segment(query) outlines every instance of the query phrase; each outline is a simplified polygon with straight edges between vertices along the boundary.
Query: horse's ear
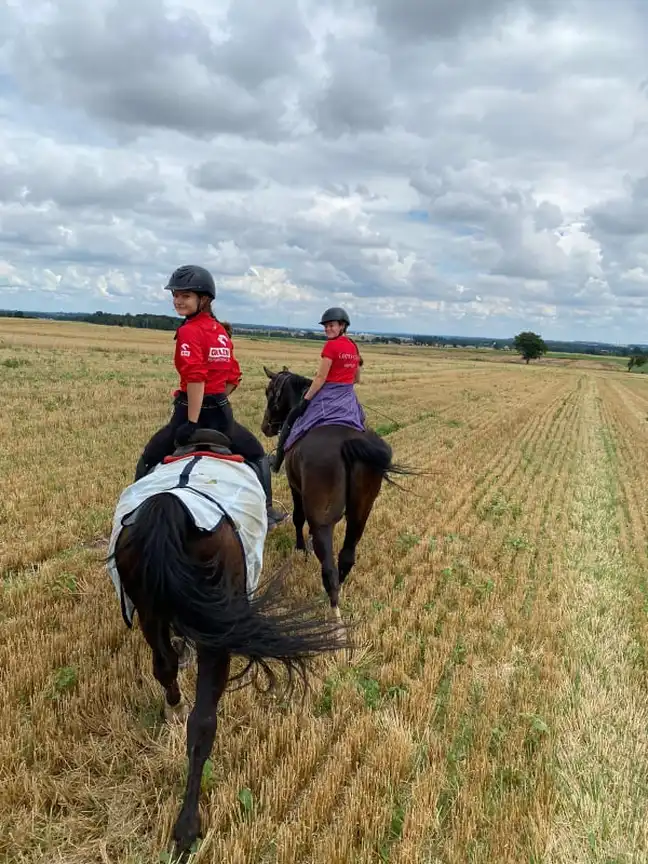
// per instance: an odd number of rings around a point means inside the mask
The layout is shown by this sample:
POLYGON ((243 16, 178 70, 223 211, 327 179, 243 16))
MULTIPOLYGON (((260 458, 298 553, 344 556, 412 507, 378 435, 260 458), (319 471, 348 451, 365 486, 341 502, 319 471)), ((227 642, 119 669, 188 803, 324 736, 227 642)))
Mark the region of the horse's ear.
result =
POLYGON ((285 365, 284 364, 282 372, 287 372, 289 371, 289 367, 285 365))
POLYGON ((272 380, 273 379, 275 378, 277 373, 273 372, 269 369, 264 364, 263 369, 268 378, 272 380))

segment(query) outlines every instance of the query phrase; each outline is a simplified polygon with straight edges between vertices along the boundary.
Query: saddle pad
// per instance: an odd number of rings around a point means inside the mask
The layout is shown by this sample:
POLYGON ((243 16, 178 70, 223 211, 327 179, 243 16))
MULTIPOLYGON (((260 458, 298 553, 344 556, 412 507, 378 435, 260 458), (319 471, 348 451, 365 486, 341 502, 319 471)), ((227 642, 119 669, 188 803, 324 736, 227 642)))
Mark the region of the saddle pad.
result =
POLYGON ((295 421, 285 443, 285 451, 289 450, 297 441, 313 428, 323 425, 340 425, 352 427, 360 431, 365 431, 365 417, 364 412, 357 398, 353 385, 333 383, 329 383, 323 385, 310 402, 304 414, 295 421))
POLYGON ((134 605, 123 589, 113 555, 122 527, 135 521, 137 508, 153 495, 163 492, 172 493, 183 503, 197 528, 212 532, 219 525, 225 514, 230 518, 241 540, 245 556, 246 572, 246 588, 250 596, 256 591, 263 564, 264 545, 267 532, 267 518, 265 494, 253 468, 243 463, 192 454, 183 459, 156 466, 152 471, 123 490, 116 507, 108 550, 109 558, 107 568, 121 604, 122 614, 127 625, 132 626, 134 605))

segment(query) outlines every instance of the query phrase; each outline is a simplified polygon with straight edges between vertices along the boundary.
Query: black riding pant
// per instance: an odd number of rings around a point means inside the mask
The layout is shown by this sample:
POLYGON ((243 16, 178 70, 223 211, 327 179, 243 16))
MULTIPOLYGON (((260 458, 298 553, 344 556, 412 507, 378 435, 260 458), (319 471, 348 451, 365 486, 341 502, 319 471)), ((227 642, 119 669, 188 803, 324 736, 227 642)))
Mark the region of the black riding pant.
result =
MULTIPOLYGON (((205 395, 198 421, 199 426, 215 430, 227 435, 231 442, 233 452, 252 462, 256 462, 265 456, 265 452, 261 444, 249 430, 234 419, 231 406, 226 395, 205 395)), ((154 434, 145 447, 139 462, 136 480, 162 461, 165 457, 172 454, 175 448, 175 436, 178 428, 188 420, 188 406, 185 393, 175 397, 173 413, 168 423, 154 434)))

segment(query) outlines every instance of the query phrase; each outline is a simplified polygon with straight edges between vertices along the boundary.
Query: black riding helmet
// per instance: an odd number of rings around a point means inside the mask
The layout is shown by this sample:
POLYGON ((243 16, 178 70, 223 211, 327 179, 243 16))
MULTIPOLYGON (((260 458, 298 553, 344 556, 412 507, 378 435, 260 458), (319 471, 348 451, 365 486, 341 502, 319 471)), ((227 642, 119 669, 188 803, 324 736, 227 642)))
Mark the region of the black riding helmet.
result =
POLYGON ((209 271, 202 267, 197 265, 185 265, 178 268, 173 272, 165 289, 170 291, 177 290, 185 290, 192 291, 198 294, 206 295, 213 300, 216 295, 216 289, 214 280, 209 271))
POLYGON ((350 320, 346 311, 340 307, 331 307, 324 312, 319 323, 323 325, 330 322, 337 321, 345 323, 348 327, 350 324, 350 320))

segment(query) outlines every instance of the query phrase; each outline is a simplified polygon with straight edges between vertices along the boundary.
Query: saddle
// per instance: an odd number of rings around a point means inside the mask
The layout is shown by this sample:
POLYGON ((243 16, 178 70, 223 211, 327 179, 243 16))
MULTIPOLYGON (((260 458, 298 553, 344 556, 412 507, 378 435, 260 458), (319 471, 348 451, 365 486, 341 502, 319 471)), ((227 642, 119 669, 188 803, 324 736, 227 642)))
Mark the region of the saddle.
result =
POLYGON ((196 455, 212 456, 225 459, 229 461, 244 462, 244 458, 237 454, 233 454, 231 448, 231 442, 228 436, 218 431, 199 427, 193 434, 187 444, 177 447, 171 455, 164 458, 163 464, 196 455))

